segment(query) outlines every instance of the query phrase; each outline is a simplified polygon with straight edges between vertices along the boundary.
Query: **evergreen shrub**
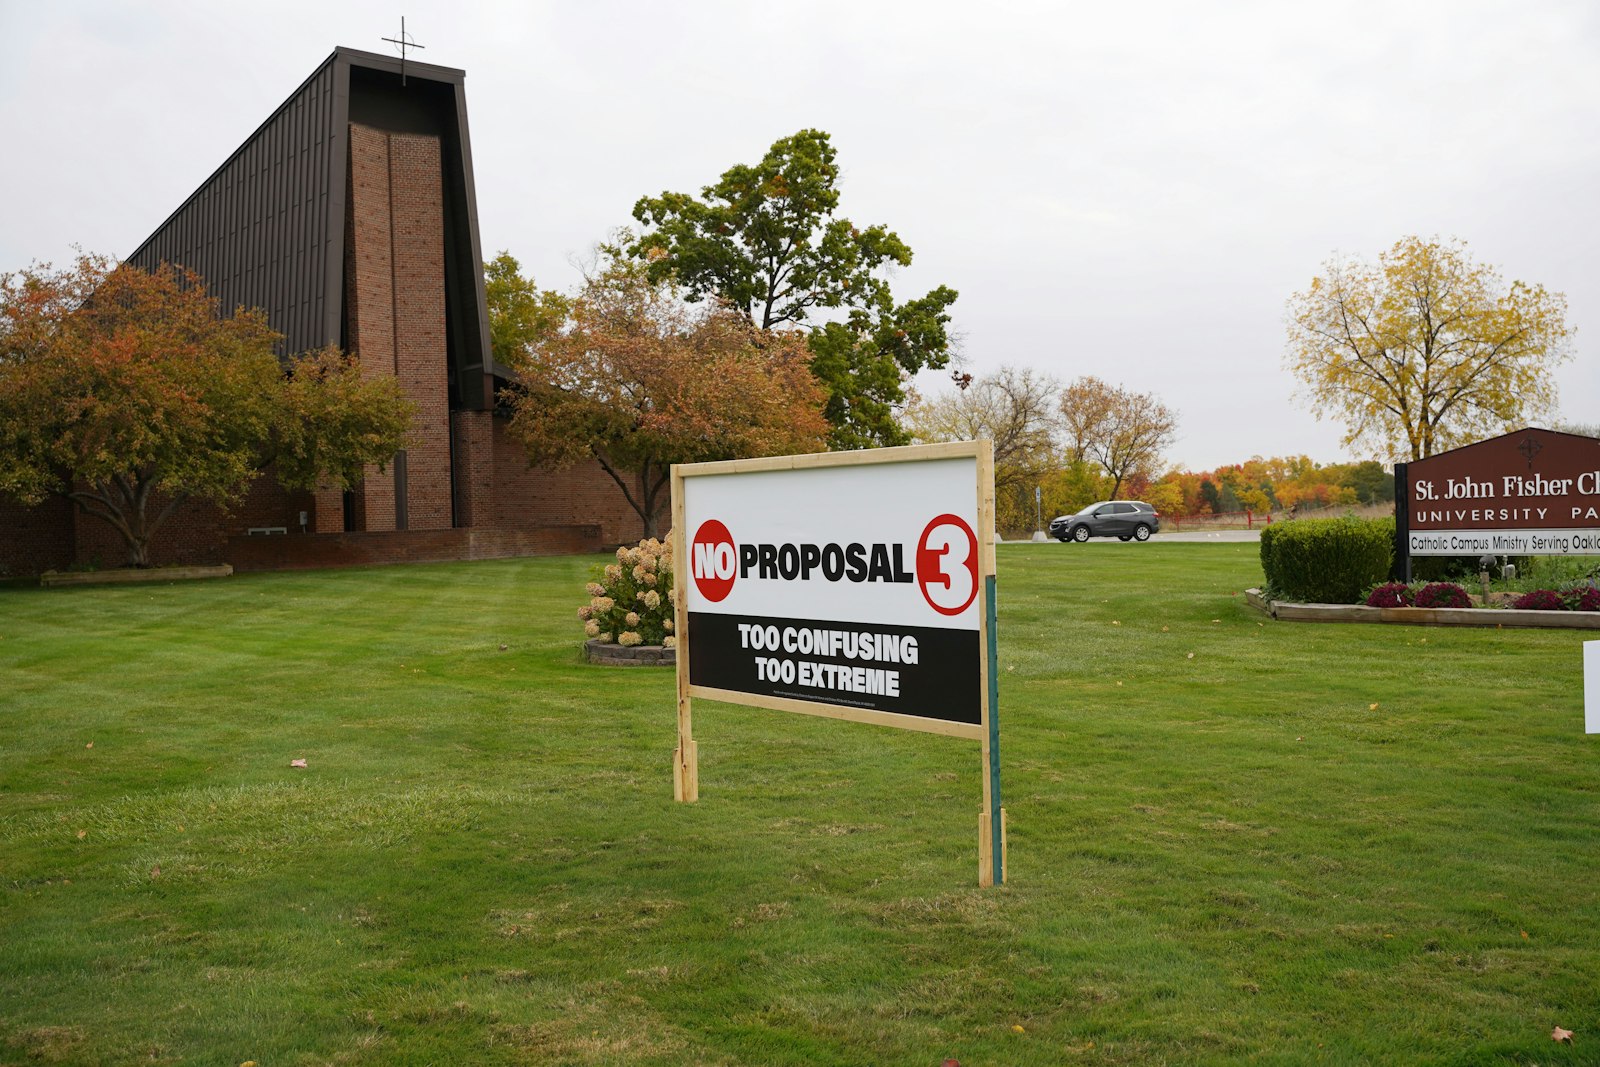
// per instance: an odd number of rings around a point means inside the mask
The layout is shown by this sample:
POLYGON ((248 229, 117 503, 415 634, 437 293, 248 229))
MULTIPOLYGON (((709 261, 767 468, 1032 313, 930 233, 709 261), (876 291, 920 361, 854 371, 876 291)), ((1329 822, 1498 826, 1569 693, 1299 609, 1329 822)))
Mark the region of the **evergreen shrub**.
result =
POLYGON ((1312 603, 1363 603, 1363 591, 1388 578, 1393 560, 1394 522, 1392 518, 1364 519, 1351 517, 1328 519, 1302 519, 1270 525, 1261 532, 1260 553, 1266 581, 1265 592, 1270 599, 1312 603))

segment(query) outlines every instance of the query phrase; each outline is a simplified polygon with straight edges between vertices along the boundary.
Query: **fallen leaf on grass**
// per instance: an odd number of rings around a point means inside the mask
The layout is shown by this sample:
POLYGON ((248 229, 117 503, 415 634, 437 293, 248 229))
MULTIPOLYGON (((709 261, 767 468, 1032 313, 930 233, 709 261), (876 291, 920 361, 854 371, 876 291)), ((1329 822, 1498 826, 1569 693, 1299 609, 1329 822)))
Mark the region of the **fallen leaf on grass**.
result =
POLYGON ((1120 620, 1113 620, 1111 623, 1112 626, 1120 626, 1120 620))
POLYGON ((1186 654, 1186 658, 1191 660, 1195 658, 1195 653, 1190 652, 1186 654))
POLYGON ((1556 1025, 1550 1033, 1553 1041, 1571 1044, 1573 1039, 1573 1032, 1556 1025))
POLYGON ((1530 936, 1526 930, 1520 931, 1522 940, 1528 940, 1530 936))
POLYGON ((1019 1033, 1026 1033, 1025 1029, 1022 1025, 1018 1024, 1013 1024, 1011 1028, 1014 1032, 1019 1033))
POLYGON ((1370 704, 1369 705, 1369 710, 1378 710, 1379 704, 1375 702, 1370 704))
POLYGON ((942 1061, 941 1067, 960 1067, 959 1061, 953 1058, 948 1058, 942 1061))
POLYGON ((87 829, 81 829, 77 831, 77 838, 81 840, 85 838, 87 834, 87 829))
POLYGON ((152 879, 159 878, 161 874, 161 870, 159 864, 153 866, 150 872, 150 876, 152 879))
POLYGON ((90 741, 85 746, 86 749, 93 749, 94 745, 94 742, 90 741))
POLYGON ((293 768, 307 768, 307 760, 303 758, 298 759, 292 759, 289 765, 293 768))

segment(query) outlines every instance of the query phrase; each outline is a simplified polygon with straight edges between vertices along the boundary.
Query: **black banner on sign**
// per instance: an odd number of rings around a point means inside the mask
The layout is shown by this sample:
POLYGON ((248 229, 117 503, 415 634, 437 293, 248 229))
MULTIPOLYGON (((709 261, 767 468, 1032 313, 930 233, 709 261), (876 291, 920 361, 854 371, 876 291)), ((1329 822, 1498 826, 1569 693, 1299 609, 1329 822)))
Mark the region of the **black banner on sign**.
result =
POLYGON ((974 725, 981 723, 981 690, 979 632, 971 630, 835 622, 689 612, 689 650, 690 684, 748 694, 787 698, 974 725))

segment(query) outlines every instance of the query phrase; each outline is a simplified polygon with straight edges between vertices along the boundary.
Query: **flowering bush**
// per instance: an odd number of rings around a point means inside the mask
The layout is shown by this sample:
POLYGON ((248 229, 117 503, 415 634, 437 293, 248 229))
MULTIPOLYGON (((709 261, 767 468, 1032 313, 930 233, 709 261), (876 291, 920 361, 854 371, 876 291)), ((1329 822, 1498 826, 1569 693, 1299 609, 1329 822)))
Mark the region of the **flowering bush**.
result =
POLYGON ((1577 611, 1600 611, 1600 588, 1590 585, 1582 585, 1569 588, 1563 591, 1562 598, 1567 609, 1577 611))
POLYGON ((670 540, 665 543, 652 538, 642 541, 635 547, 622 546, 617 549, 615 562, 599 567, 586 588, 591 600, 576 613, 588 637, 624 646, 653 645, 675 647, 672 563, 670 540))
POLYGON ((1538 589, 1521 595, 1512 602, 1512 607, 1521 610, 1564 610, 1566 606, 1561 595, 1554 590, 1538 589))
POLYGON ((1398 582, 1390 582, 1378 585, 1371 590, 1366 599, 1366 606, 1375 607, 1412 607, 1413 593, 1406 584, 1398 582))
POLYGON ((1433 583, 1425 586, 1415 594, 1414 606, 1422 608, 1471 608, 1471 602, 1467 593, 1462 587, 1453 583, 1433 583))

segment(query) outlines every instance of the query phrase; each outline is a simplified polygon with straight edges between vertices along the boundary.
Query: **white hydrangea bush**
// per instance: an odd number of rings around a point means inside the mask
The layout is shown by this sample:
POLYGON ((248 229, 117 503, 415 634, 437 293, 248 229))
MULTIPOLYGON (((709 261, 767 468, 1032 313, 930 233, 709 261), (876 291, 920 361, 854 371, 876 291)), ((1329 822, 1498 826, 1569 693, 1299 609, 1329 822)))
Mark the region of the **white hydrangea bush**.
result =
POLYGON ((642 645, 660 645, 671 648, 676 646, 671 545, 670 535, 665 542, 652 538, 641 541, 635 546, 622 546, 617 549, 615 561, 597 569, 586 589, 590 599, 577 613, 587 637, 627 647, 642 645))

